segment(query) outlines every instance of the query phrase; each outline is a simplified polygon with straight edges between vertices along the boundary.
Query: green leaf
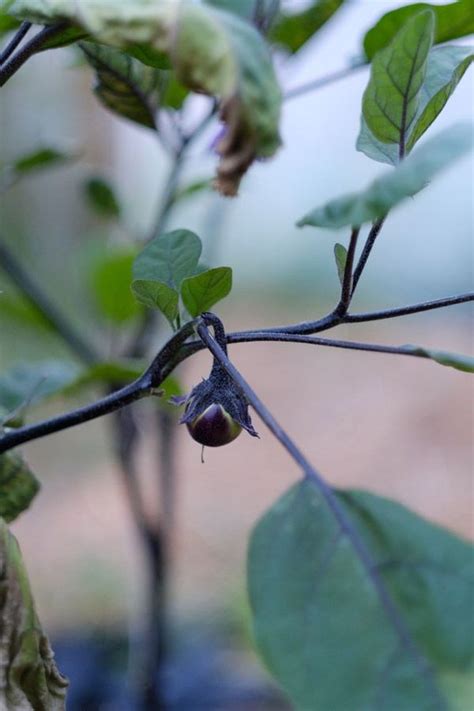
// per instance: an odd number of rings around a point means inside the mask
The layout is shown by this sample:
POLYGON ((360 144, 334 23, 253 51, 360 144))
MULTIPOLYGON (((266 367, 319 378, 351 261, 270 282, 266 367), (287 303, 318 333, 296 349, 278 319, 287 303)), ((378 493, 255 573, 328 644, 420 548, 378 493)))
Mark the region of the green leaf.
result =
POLYGON ((185 229, 179 229, 171 232, 162 234, 151 240, 140 254, 136 257, 133 268, 133 278, 143 280, 155 280, 163 282, 173 289, 179 291, 181 283, 186 277, 195 274, 202 248, 201 239, 194 233, 185 229))
POLYGON ((75 26, 68 26, 66 25, 62 31, 44 43, 41 47, 40 51, 42 52, 48 50, 55 49, 71 45, 72 44, 77 43, 83 40, 89 40, 90 38, 87 32, 80 28, 75 26))
POLYGON ((132 282, 132 291, 139 302, 150 308, 155 308, 161 311, 165 316, 173 327, 178 314, 178 307, 179 295, 177 291, 166 284, 158 280, 147 280, 137 279, 132 282))
POLYGON ((400 155, 404 152, 408 132, 415 118, 418 108, 420 91, 425 77, 428 55, 432 45, 434 30, 434 13, 429 10, 417 14, 408 20, 394 38, 389 46, 377 53, 372 62, 370 81, 364 93, 362 104, 363 117, 368 127, 375 138, 385 143, 397 145, 400 155))
POLYGON ((15 160, 12 167, 16 173, 23 175, 37 170, 46 169, 67 163, 74 157, 70 154, 67 154, 52 147, 42 147, 31 152, 15 160))
POLYGON ((120 215, 120 205, 112 188, 108 182, 99 176, 90 178, 85 181, 83 186, 86 199, 91 208, 99 215, 108 218, 118 218, 120 215))
MULTIPOLYGON (((8 522, 13 521, 21 513, 28 508, 31 502, 39 490, 40 486, 37 480, 23 460, 18 454, 8 452, 4 454, 0 454, 0 517, 8 522)), ((0 431, 0 441, 1 439, 1 429, 0 431)))
POLYGON ((407 152, 411 149, 436 118, 442 110, 469 66, 474 59, 472 48, 466 47, 446 46, 432 49, 429 56, 426 77, 421 91, 420 108, 407 143, 407 152))
POLYGON ((248 585, 257 645, 268 667, 282 685, 297 709, 338 711, 359 710, 433 711, 448 708, 446 688, 441 685, 439 675, 446 671, 466 676, 473 661, 471 609, 474 590, 473 550, 468 543, 417 516, 395 502, 363 492, 340 493, 336 495, 346 518, 357 532, 358 549, 309 479, 291 488, 260 520, 251 537, 248 559, 248 585), (391 597, 394 607, 388 608, 385 595, 391 597), (377 573, 383 588, 377 585, 377 573))
POLYGON ((0 653, 2 660, 2 680, 0 686, 0 708, 15 711, 35 709, 39 711, 64 711, 68 680, 59 673, 48 639, 42 629, 36 611, 26 571, 18 544, 4 522, 0 520, 0 569, 1 573, 0 586, 1 593, 0 598, 0 653))
POLYGON ((173 200, 173 204, 181 200, 183 200, 193 196, 197 193, 205 190, 209 190, 212 186, 212 180, 208 178, 206 179, 197 180, 177 190, 174 195, 173 200))
POLYGON ((16 29, 20 26, 20 21, 13 17, 5 13, 1 7, 0 9, 0 37, 7 33, 12 31, 16 29))
POLYGON ((74 381, 79 372, 79 368, 70 362, 55 360, 49 360, 36 363, 30 363, 18 364, 0 376, 0 405, 10 412, 21 407, 38 403, 43 400, 59 393, 68 384, 74 381))
POLYGON ((408 197, 414 195, 426 186, 436 174, 462 156, 472 145, 472 131, 470 125, 460 125, 445 130, 426 142, 418 148, 396 167, 375 180, 364 191, 347 195, 331 201, 325 205, 310 212, 297 223, 298 226, 310 225, 335 229, 348 225, 358 226, 384 216, 389 210, 408 197))
POLYGON ((101 314, 115 324, 123 324, 137 317, 142 311, 130 291, 130 285, 132 278, 132 269, 136 254, 136 249, 119 247, 121 248, 109 248, 106 253, 100 256, 90 273, 92 292, 101 314))
POLYGON ((347 250, 342 244, 336 243, 334 247, 334 253, 337 269, 339 280, 342 286, 343 283, 345 268, 347 257, 347 250))
POLYGON ((232 288, 232 269, 229 267, 220 267, 205 271, 195 276, 189 277, 184 280, 181 286, 181 294, 184 305, 191 316, 196 317, 203 312, 208 310, 215 304, 227 296, 230 292, 232 288))
POLYGON ((442 365, 448 366, 465 372, 474 373, 474 357, 466 355, 452 353, 430 349, 414 345, 406 345, 401 347, 406 351, 431 359, 442 365))
POLYGON ((431 5, 427 3, 417 3, 400 7, 383 15, 380 19, 366 34, 363 41, 364 50, 367 57, 370 61, 377 52, 387 46, 397 32, 405 23, 410 18, 422 10, 429 9, 435 14, 436 22, 434 41, 437 44, 468 35, 474 32, 474 17, 472 0, 456 0, 458 1, 444 5, 431 5))
POLYGON ((165 87, 162 92, 161 99, 161 107, 168 107, 177 110, 181 109, 186 99, 189 95, 188 89, 180 82, 177 79, 174 72, 167 72, 165 83, 165 87))
MULTIPOLYGON (((427 129, 444 107, 472 60, 472 49, 468 47, 443 46, 434 48, 429 52, 425 79, 419 94, 419 104, 415 117, 407 134, 406 147, 406 154, 412 149, 415 143, 427 129)), ((373 135, 362 117, 361 128, 357 141, 357 149, 363 152, 371 158, 380 162, 384 162, 394 165, 398 163, 399 157, 399 146, 394 143, 390 144, 381 142, 373 135)))
POLYGON ((127 54, 137 59, 144 64, 153 68, 166 70, 170 68, 170 63, 167 57, 164 53, 157 50, 152 47, 145 44, 134 44, 127 46, 127 54))
POLYGON ((89 42, 82 42, 80 46, 84 53, 88 62, 96 71, 97 84, 94 89, 96 95, 104 106, 113 112, 134 122, 152 129, 156 129, 155 114, 157 110, 161 77, 159 72, 130 57, 125 53, 119 50, 89 42))
POLYGON ((292 54, 296 52, 308 42, 334 15, 343 5, 345 0, 317 0, 312 2, 308 8, 300 12, 292 13, 282 13, 271 30, 270 35, 270 39, 277 44, 282 46, 292 54))
MULTIPOLYGON (((136 0, 122 0, 119 4, 106 0, 40 0, 15 0, 11 12, 24 19, 32 19, 46 24, 65 19, 89 33, 96 42, 120 48, 124 52, 138 44, 143 48, 166 54, 178 81, 190 90, 219 98, 220 115, 228 128, 216 148, 221 157, 215 186, 225 195, 235 195, 242 176, 255 159, 269 157, 274 154, 280 143, 278 128, 281 104, 281 94, 273 69, 270 52, 259 32, 247 22, 233 13, 215 9, 205 4, 165 2, 157 0, 140 1, 138 13, 136 0)), ((99 95, 109 107, 147 126, 155 127, 148 95, 140 108, 128 92, 130 83, 122 70, 118 81, 108 67, 99 66, 101 73, 99 95)), ((103 59, 101 48, 95 47, 91 63, 103 59)), ((113 58, 121 65, 126 61, 120 53, 113 58)), ((154 91, 148 80, 145 86, 154 91)))

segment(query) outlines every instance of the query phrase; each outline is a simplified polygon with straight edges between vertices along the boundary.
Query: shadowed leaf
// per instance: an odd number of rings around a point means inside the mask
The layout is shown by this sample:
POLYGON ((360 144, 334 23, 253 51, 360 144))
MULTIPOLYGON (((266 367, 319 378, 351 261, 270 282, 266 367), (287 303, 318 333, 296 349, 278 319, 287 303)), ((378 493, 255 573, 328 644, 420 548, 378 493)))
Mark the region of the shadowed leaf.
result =
POLYGON ((203 272, 197 275, 186 278, 181 285, 181 294, 184 305, 191 316, 196 317, 203 312, 208 310, 215 304, 227 296, 230 292, 232 288, 232 269, 229 267, 218 267, 203 272))
MULTIPOLYGON (((14 453, 8 452, 0 455, 0 518, 8 522, 12 521, 29 506, 31 502, 39 490, 40 486, 38 482, 28 467, 20 456, 14 453)), ((0 440, 1 438, 1 427, 0 429, 0 440)))
POLYGON ((342 244, 336 243, 334 247, 334 253, 337 269, 339 280, 341 284, 343 284, 344 274, 347 257, 347 250, 342 244))
POLYGON ((334 15, 341 8, 345 0, 317 0, 310 4, 308 8, 300 12, 286 13, 281 13, 270 32, 270 39, 277 44, 283 47, 293 54, 303 47, 334 15))
POLYGON ((120 215, 120 204, 111 186, 107 181, 100 177, 96 176, 90 178, 85 181, 83 186, 84 194, 89 205, 95 212, 101 216, 109 218, 118 218, 120 215))

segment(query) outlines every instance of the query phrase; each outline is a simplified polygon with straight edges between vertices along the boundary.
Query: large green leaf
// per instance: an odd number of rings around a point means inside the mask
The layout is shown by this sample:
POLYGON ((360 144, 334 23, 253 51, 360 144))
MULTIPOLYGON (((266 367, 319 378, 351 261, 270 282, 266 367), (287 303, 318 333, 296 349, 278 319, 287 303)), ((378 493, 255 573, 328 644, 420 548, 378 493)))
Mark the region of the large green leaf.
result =
POLYGON ((137 300, 141 303, 148 307, 160 310, 165 316, 173 327, 179 312, 179 295, 177 291, 159 280, 153 280, 137 279, 132 282, 131 289, 137 300))
MULTIPOLYGON (((40 488, 38 481, 20 456, 14 453, 8 452, 4 454, 0 454, 0 518, 8 522, 12 521, 28 507, 40 488)), ((1 427, 0 429, 0 440, 1 438, 1 427)))
POLYGON ((202 250, 201 239, 194 233, 185 229, 179 229, 168 233, 162 234, 150 241, 140 254, 136 257, 133 268, 133 279, 158 280, 163 282, 173 289, 178 290, 183 279, 195 273, 202 250))
POLYGON ((363 492, 339 493, 337 497, 347 520, 356 532, 349 533, 321 498, 313 482, 307 480, 295 486, 276 503, 258 523, 251 537, 248 561, 248 585, 257 645, 268 667, 289 695, 296 709, 307 711, 383 711, 446 711, 450 708, 449 685, 444 683, 444 672, 464 677, 473 663, 472 635, 473 631, 472 604, 474 589, 473 550, 468 543, 417 516, 394 502, 363 492))
MULTIPOLYGON (((161 0, 123 0, 117 3, 106 0, 78 0, 72 4, 69 0, 16 0, 11 12, 24 19, 28 19, 48 24, 63 18, 82 28, 98 42, 117 47, 125 51, 138 45, 167 55, 179 81, 191 90, 217 97, 220 101, 220 114, 227 127, 217 147, 220 157, 216 186, 225 194, 232 195, 236 193, 241 178, 255 158, 272 156, 280 144, 278 128, 281 100, 281 93, 276 80, 269 51, 261 35, 250 24, 233 13, 194 3, 165 2, 161 0)), ((108 89, 103 92, 106 102, 116 105, 117 99, 113 90, 108 89)), ((143 124, 151 125, 150 111, 138 113, 143 124)), ((129 111, 136 118, 136 107, 129 111)))
POLYGON ((80 46, 84 53, 87 60, 96 71, 97 82, 94 91, 98 98, 107 108, 121 116, 152 129, 156 129, 155 114, 158 107, 159 90, 162 78, 159 72, 119 50, 89 42, 81 42, 80 46))
POLYGON ((471 126, 462 124, 445 130, 428 141, 418 148, 396 167, 375 180, 363 191, 346 195, 310 212, 298 222, 298 226, 308 225, 336 229, 349 225, 358 226, 384 216, 388 211, 406 198, 414 195, 426 186, 436 174, 462 156, 472 145, 473 140, 471 126))
POLYGON ((20 363, 0 375, 0 405, 8 411, 12 411, 20 407, 35 404, 58 393, 67 385, 74 381, 79 373, 79 367, 70 362, 55 360, 48 360, 35 363, 20 363))
POLYGON ((0 708, 11 711, 64 711, 66 692, 68 681, 58 671, 49 642, 41 627, 36 611, 26 571, 18 544, 4 522, 0 520, 0 653, 2 661, 0 669, 0 708))
POLYGON ((215 304, 227 296, 230 292, 232 288, 232 269, 229 267, 219 267, 204 271, 197 275, 186 278, 181 285, 181 294, 184 305, 191 316, 196 317, 203 312, 207 311, 215 304))
POLYGON ((418 109, 420 92, 425 77, 428 55, 432 45, 434 32, 434 14, 430 9, 417 14, 408 20, 393 39, 389 46, 377 53, 373 60, 370 80, 363 97, 362 106, 363 118, 374 137, 380 141, 397 147, 400 156, 404 154, 408 132, 415 118, 418 109))
POLYGON ((434 42, 440 43, 468 35, 474 32, 474 16, 472 0, 459 0, 445 5, 431 5, 427 3, 417 3, 400 7, 385 14, 380 19, 365 35, 363 43, 366 56, 370 61, 377 52, 387 46, 398 31, 410 17, 425 9, 430 9, 435 13, 436 22, 434 42))
POLYGON ((282 13, 271 30, 270 37, 272 41, 288 50, 292 54, 298 51, 303 46, 326 24, 340 8, 343 4, 345 0, 315 0, 305 9, 299 12, 286 13, 282 13))
MULTIPOLYGON (((436 118, 444 107, 472 60, 472 48, 466 47, 444 46, 433 48, 429 53, 425 78, 419 94, 419 102, 417 112, 410 128, 407 133, 406 148, 407 153, 412 149, 416 142, 436 118)), ((360 132, 357 141, 357 148, 373 159, 391 164, 397 164, 399 159, 399 146, 395 143, 385 143, 377 139, 371 132, 362 116, 360 132)))

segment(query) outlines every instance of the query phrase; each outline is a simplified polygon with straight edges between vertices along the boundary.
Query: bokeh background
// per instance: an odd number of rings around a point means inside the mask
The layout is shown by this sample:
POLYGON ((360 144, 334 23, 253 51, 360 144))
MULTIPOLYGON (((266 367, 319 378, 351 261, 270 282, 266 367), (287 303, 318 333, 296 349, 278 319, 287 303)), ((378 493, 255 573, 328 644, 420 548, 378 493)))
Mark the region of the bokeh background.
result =
MULTIPOLYGON (((235 363, 305 453, 334 486, 366 488, 395 499, 457 533, 472 537, 472 391, 469 376, 427 361, 290 344, 246 344, 230 349, 235 363)), ((99 322, 87 285, 88 261, 99 245, 125 244, 146 234, 153 222, 170 162, 153 135, 106 112, 91 94, 92 73, 67 49, 35 56, 0 92, 0 160, 5 163, 41 145, 54 145, 78 154, 70 164, 25 180, 1 196, 0 227, 3 239, 71 319, 97 343, 116 343, 119 335, 99 322), (92 215, 81 196, 81 183, 91 174, 103 174, 115 185, 124 209, 124 228, 112 228, 92 215)), ((343 80, 284 104, 282 127, 283 147, 275 158, 252 167, 237 199, 230 201, 206 191, 179 204, 167 226, 192 228, 203 239, 207 264, 228 264, 234 268, 234 292, 217 310, 230 330, 281 324, 322 315, 338 297, 338 281, 332 253, 335 240, 346 242, 348 234, 295 228, 295 221, 311 208, 345 192, 358 189, 387 168, 355 151, 362 94, 369 75, 366 68, 343 80)), ((143 561, 111 451, 109 423, 104 419, 23 447, 25 455, 43 484, 39 497, 12 527, 23 549, 42 621, 69 664, 66 640, 96 640, 99 657, 107 648, 104 638, 120 639, 137 626, 143 603, 143 561)), ((229 447, 206 451, 205 464, 200 463, 200 448, 181 427, 177 436, 177 489, 170 598, 176 635, 194 667, 200 669, 192 650, 208 644, 207 662, 199 673, 212 680, 227 674, 259 689, 266 674, 252 655, 245 588, 245 553, 249 531, 261 513, 300 475, 296 467, 257 419, 260 441, 243 435, 229 447)), ((390 214, 359 288, 354 309, 383 308, 452 294, 472 289, 473 181, 471 157, 457 162, 422 193, 390 214)), ((385 12, 399 4, 382 0, 353 0, 293 60, 277 57, 278 72, 285 90, 345 67, 360 55, 362 34, 385 12)), ((337 337, 391 344, 413 343, 467 353, 472 348, 471 309, 461 306, 412 317, 336 329, 337 337)), ((21 362, 71 356, 64 345, 36 325, 19 325, 8 310, 0 312, 0 368, 21 362)), ((472 69, 464 78, 431 133, 472 118, 474 91, 472 69)), ((211 177, 216 158, 209 149, 219 128, 214 123, 193 148, 181 183, 211 177)), ((143 407, 143 428, 147 433, 141 455, 145 484, 153 493, 158 441, 143 407)), ((207 374, 211 359, 201 352, 178 371, 186 390, 207 374)), ((31 414, 35 418, 70 407, 71 401, 55 401, 31 414)), ((16 291, 0 271, 0 289, 14 299, 16 291)), ((205 106, 200 98, 188 114, 191 125, 205 106)), ((234 708, 268 708, 248 702, 234 708)), ((77 708, 100 708, 85 700, 77 708)), ((114 662, 120 669, 121 650, 114 662)))

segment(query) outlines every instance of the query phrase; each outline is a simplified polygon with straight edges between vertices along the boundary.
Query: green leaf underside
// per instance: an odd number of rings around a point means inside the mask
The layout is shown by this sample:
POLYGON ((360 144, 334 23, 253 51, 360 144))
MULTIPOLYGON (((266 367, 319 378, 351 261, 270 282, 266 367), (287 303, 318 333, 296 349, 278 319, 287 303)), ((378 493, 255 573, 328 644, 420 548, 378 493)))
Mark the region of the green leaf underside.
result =
POLYGON ((51 147, 42 147, 17 159, 13 164, 13 169, 19 174, 23 175, 37 170, 46 169, 63 164, 71 160, 72 156, 51 147))
POLYGON ((2 661, 0 672, 0 708, 18 711, 34 709, 40 711, 65 711, 65 700, 68 681, 58 671, 48 639, 42 630, 36 611, 26 571, 17 541, 9 531, 4 521, 0 521, 0 650, 2 661))
POLYGON ((20 407, 35 404, 58 393, 67 385, 74 381, 80 372, 78 366, 66 361, 49 360, 36 363, 18 364, 0 376, 0 404, 8 413, 20 407))
POLYGON ((447 352, 430 349, 415 345, 406 345, 401 347, 407 352, 410 352, 433 360, 442 365, 454 368, 461 371, 470 373, 474 373, 474 357, 466 355, 447 352))
MULTIPOLYGON (((189 89, 218 98, 221 117, 227 125, 227 131, 216 148, 221 157, 215 186, 226 195, 234 195, 237 191, 240 179, 255 158, 272 156, 280 144, 278 128, 281 102, 281 93, 277 83, 268 48, 258 31, 247 22, 233 13, 191 3, 164 2, 160 0, 124 0, 119 3, 112 3, 108 0, 78 0, 72 4, 69 0, 15 0, 11 12, 19 17, 48 24, 59 19, 66 19, 85 30, 95 41, 126 51, 130 48, 135 52, 138 44, 143 52, 157 52, 167 56, 179 82, 189 89)), ((113 82, 111 88, 102 80, 98 94, 108 106, 145 125, 152 126, 151 113, 138 108, 128 97, 123 101, 113 82)))
POLYGON ((101 177, 95 176, 86 180, 84 184, 84 193, 89 206, 99 215, 110 218, 118 218, 120 215, 120 205, 114 191, 109 183, 101 177))
POLYGON ((472 145, 472 131, 469 125, 460 124, 444 131, 427 141, 397 166, 373 181, 366 190, 357 193, 349 194, 329 202, 325 205, 310 212, 297 223, 298 226, 308 225, 336 229, 349 225, 358 226, 384 216, 389 210, 408 197, 414 195, 426 186, 436 174, 462 156, 472 145))
POLYGON ((397 144, 399 151, 404 149, 407 133, 414 120, 418 107, 420 91, 425 77, 428 54, 433 43, 434 27, 434 14, 430 11, 424 11, 411 18, 396 35, 390 45, 376 54, 372 62, 371 76, 363 97, 362 106, 363 117, 369 129, 375 138, 385 143, 397 144))
POLYGON ((344 274, 347 257, 347 250, 342 244, 336 243, 334 247, 334 253, 338 275, 341 285, 343 284, 344 274))
MULTIPOLYGON (((425 78, 419 94, 419 102, 416 115, 407 134, 406 151, 408 153, 442 110, 469 66, 473 60, 472 47, 443 46, 434 48, 429 53, 425 78)), ((356 147, 372 159, 394 165, 398 163, 399 157, 399 148, 397 143, 388 144, 378 140, 371 132, 362 115, 360 132, 357 141, 356 147)))
POLYGON ((207 311, 215 304, 227 296, 230 292, 232 288, 232 269, 229 267, 219 267, 202 272, 197 275, 186 278, 181 285, 181 294, 184 305, 191 316, 196 317, 203 312, 207 311))
POLYGON ((270 32, 270 40, 283 47, 293 54, 302 48, 333 16, 343 5, 345 0, 317 0, 311 3, 309 7, 301 12, 291 13, 282 13, 270 32))
POLYGON ((19 455, 9 452, 0 455, 0 517, 8 522, 12 521, 29 506, 31 502, 39 490, 40 486, 38 482, 28 467, 19 455))
POLYGON ((363 711, 448 711, 450 687, 444 680, 449 673, 464 678, 472 662, 472 600, 474 580, 472 548, 466 542, 420 518, 394 502, 363 492, 350 492, 337 495, 346 515, 357 530, 371 559, 364 564, 311 481, 305 481, 291 488, 260 520, 251 537, 248 559, 248 585, 257 645, 268 667, 288 694, 295 708, 300 710, 363 711), (389 614, 374 581, 374 568, 396 607, 396 618, 389 614), (401 626, 409 636, 410 642, 400 632, 401 626))
POLYGON ((458 1, 444 5, 432 5, 425 3, 417 3, 400 7, 383 15, 379 21, 366 33, 363 43, 366 56, 370 61, 377 52, 387 46, 398 31, 410 17, 423 10, 429 9, 434 12, 436 21, 434 40, 436 44, 445 42, 474 33, 474 16, 472 0, 456 0, 458 1))
POLYGON ((141 303, 150 308, 157 309, 163 313, 173 327, 178 314, 178 310, 179 295, 177 291, 166 284, 158 280, 145 280, 139 279, 132 282, 132 290, 137 300, 141 303))
POLYGON ((96 70, 97 84, 93 90, 103 105, 115 113, 134 122, 155 130, 155 113, 158 107, 159 90, 162 79, 158 72, 119 50, 89 42, 82 42, 80 45, 89 63, 96 70))

